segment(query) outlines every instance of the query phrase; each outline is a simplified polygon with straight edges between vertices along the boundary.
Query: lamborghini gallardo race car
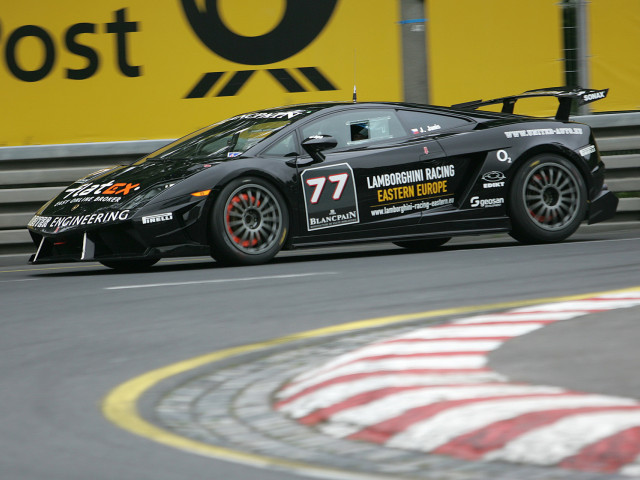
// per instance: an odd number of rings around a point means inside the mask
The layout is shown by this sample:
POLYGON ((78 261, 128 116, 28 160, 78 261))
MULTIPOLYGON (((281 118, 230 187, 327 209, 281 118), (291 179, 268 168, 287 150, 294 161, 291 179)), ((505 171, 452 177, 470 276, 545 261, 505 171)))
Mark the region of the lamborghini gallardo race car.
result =
POLYGON ((604 168, 590 126, 567 121, 573 100, 581 105, 604 97, 608 91, 558 88, 529 91, 524 94, 445 107, 398 103, 315 103, 268 109, 234 116, 178 140, 132 163, 98 171, 73 183, 36 213, 27 226, 38 251, 29 259, 33 264, 75 261, 98 261, 111 268, 138 269, 149 267, 163 257, 210 254, 221 264, 260 264, 270 260, 282 249, 387 240, 407 249, 428 250, 442 245, 453 236, 508 231, 515 239, 527 243, 559 242, 573 234, 583 220, 594 223, 613 217, 619 200, 604 186, 604 168), (512 114, 517 99, 536 96, 555 96, 560 101, 555 120, 512 114), (478 107, 502 103, 502 112, 478 111, 478 107))

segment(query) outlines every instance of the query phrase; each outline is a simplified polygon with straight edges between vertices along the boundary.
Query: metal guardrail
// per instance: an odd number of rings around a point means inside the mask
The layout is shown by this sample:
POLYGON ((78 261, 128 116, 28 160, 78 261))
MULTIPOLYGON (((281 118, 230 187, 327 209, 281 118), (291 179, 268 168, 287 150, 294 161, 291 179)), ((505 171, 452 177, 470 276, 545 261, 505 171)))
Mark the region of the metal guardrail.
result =
MULTIPOLYGON (((31 240, 25 226, 36 210, 74 180, 101 168, 117 164, 131 163, 143 155, 159 148, 172 140, 149 140, 143 141, 38 146, 0 147, 0 254, 32 252, 33 248, 31 240)), ((627 113, 603 114, 575 117, 571 120, 589 124, 593 127, 607 170, 607 183, 613 192, 637 192, 632 196, 625 195, 620 200, 618 211, 613 221, 640 221, 640 112, 627 113)))

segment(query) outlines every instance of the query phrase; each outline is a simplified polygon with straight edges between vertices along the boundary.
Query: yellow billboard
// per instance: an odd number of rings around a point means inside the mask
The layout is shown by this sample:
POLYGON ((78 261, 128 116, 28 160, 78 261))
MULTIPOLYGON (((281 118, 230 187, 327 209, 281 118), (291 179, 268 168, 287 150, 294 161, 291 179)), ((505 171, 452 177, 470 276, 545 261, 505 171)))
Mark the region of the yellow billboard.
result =
POLYGON ((610 88, 607 98, 591 105, 593 111, 640 110, 640 90, 637 85, 640 80, 640 65, 638 53, 640 49, 640 0, 591 0, 588 12, 588 19, 590 35, 589 52, 591 84, 598 88, 610 88))
MULTIPOLYGON (((429 70, 430 101, 435 104, 446 105, 480 99, 488 99, 520 93, 533 89, 564 85, 564 74, 562 34, 562 18, 558 0, 484 0, 425 0, 425 15, 427 19, 427 51, 429 70)), ((552 115, 557 107, 557 102, 553 100, 522 100, 516 107, 516 113, 525 113, 535 115, 552 115)))
POLYGON ((177 0, 173 1, 103 0, 99 2, 24 0, 6 3, 0 14, 0 71, 2 82, 0 93, 4 114, 0 123, 0 146, 175 138, 197 128, 244 111, 286 104, 322 101, 351 101, 354 80, 357 76, 359 100, 402 100, 401 56, 398 2, 387 0, 356 0, 317 0, 310 2, 280 0, 177 0))

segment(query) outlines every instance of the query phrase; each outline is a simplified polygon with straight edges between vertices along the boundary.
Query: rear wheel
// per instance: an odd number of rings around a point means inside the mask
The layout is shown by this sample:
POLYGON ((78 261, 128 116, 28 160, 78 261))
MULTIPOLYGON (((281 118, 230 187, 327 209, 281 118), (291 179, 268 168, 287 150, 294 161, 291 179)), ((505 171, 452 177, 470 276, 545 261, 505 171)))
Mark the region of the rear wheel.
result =
POLYGON ((216 261, 229 265, 252 265, 268 262, 278 253, 284 243, 288 228, 288 212, 283 197, 270 183, 258 178, 247 178, 232 181, 222 190, 212 209, 211 228, 211 254, 216 261))
POLYGON ((410 241, 404 241, 392 242, 396 245, 413 251, 430 251, 435 249, 441 246, 451 239, 451 237, 445 237, 441 238, 429 239, 410 241))
POLYGON ((125 260, 106 260, 100 261, 101 264, 109 268, 120 271, 125 272, 133 272, 144 271, 150 268, 158 262, 160 258, 153 258, 151 259, 125 260))
POLYGON ((578 169, 566 158, 552 154, 542 154, 531 158, 516 172, 510 190, 509 211, 512 223, 511 236, 524 243, 548 243, 564 240, 576 231, 586 214, 587 204, 587 195, 585 183, 578 169))

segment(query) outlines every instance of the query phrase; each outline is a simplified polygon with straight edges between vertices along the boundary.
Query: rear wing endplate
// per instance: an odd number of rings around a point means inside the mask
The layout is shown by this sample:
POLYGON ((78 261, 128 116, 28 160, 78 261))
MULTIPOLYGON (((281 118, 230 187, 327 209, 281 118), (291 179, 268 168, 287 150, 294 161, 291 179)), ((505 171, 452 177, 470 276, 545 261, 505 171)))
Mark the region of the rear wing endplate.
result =
POLYGON ((555 87, 527 91, 521 94, 493 99, 485 101, 479 100, 452 105, 453 108, 457 108, 474 110, 480 107, 490 105, 503 103, 502 113, 513 113, 515 104, 517 100, 522 98, 543 97, 549 96, 558 98, 559 104, 555 117, 557 120, 568 121, 571 110, 572 102, 576 99, 577 105, 581 106, 606 97, 609 89, 599 90, 579 88, 555 87))

